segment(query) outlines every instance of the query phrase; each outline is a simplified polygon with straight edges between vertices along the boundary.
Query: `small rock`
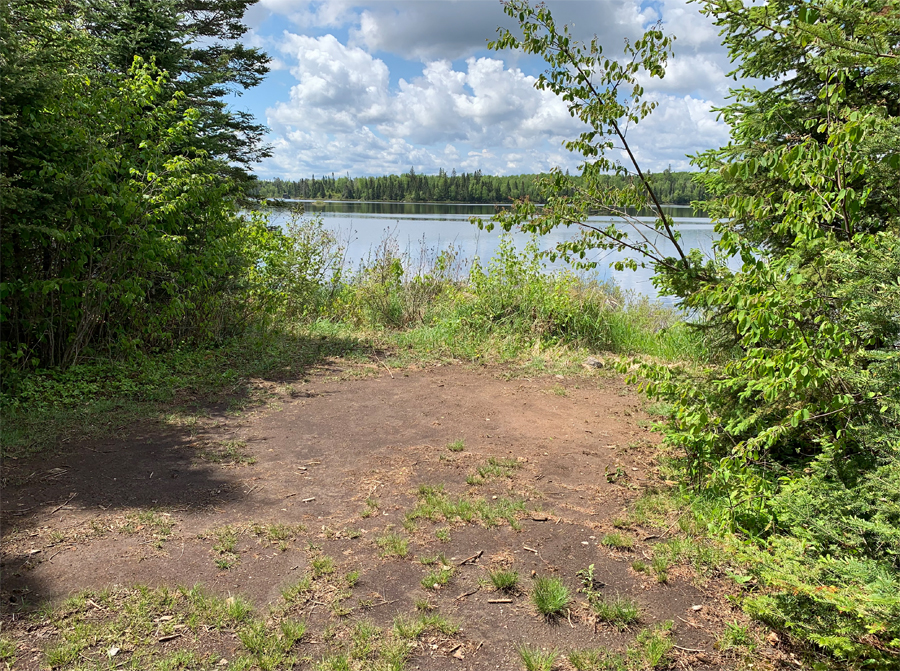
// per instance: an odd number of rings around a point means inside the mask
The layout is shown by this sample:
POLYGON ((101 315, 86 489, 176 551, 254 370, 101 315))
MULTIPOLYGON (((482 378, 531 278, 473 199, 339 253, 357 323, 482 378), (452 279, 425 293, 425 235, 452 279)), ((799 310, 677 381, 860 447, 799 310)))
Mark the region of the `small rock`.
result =
POLYGON ((694 605, 690 608, 694 611, 699 611, 704 607, 701 605, 694 605))
POLYGON ((585 359, 584 364, 587 367, 592 368, 601 369, 605 367, 605 362, 595 357, 592 356, 585 359))
POLYGON ((780 642, 778 635, 774 632, 770 632, 767 637, 767 641, 770 645, 775 646, 780 642))

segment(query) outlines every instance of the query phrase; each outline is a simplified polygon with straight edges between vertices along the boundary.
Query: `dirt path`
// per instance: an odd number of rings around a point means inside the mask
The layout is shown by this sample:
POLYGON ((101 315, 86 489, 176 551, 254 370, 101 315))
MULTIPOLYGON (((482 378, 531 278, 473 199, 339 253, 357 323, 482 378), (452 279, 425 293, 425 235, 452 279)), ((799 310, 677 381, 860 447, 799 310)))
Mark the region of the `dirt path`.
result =
MULTIPOLYGON (((220 596, 244 595, 262 612, 283 600, 282 592, 329 558, 328 576, 354 574, 349 590, 324 592, 296 607, 313 631, 364 618, 383 628, 398 615, 431 608, 462 626, 456 635, 420 642, 407 666, 430 669, 521 669, 516 649, 523 641, 565 651, 599 645, 622 650, 635 638, 635 629, 599 622, 586 605, 579 572, 594 564, 595 588, 607 597, 626 596, 640 604, 640 628, 672 621, 673 656, 684 668, 723 668, 713 645, 732 609, 722 601, 720 580, 699 581, 689 567, 670 567, 666 582, 632 568, 634 561, 649 560, 661 532, 623 526, 629 504, 658 479, 653 469, 655 436, 637 398, 615 377, 597 374, 569 378, 505 379, 501 371, 441 366, 357 379, 338 367, 322 371, 263 409, 246 415, 183 418, 165 431, 138 428, 130 440, 77 446, 58 456, 7 467, 3 499, 3 578, 4 628, 24 652, 15 668, 40 668, 43 628, 31 628, 16 613, 44 600, 56 603, 75 591, 116 585, 185 586, 200 584, 220 596), (574 598, 565 616, 550 621, 538 615, 528 595, 533 576, 559 576, 574 598), (472 522, 444 519, 433 507, 463 500, 481 502, 472 522), (520 588, 509 594, 497 592, 485 577, 492 566, 518 571, 520 588), (426 589, 421 582, 437 566, 452 577, 437 589, 426 589), (621 533, 634 547, 616 548, 601 543, 607 533, 621 533), (409 543, 406 557, 389 556, 392 539, 409 543)), ((233 636, 205 639, 200 648, 212 658, 232 659, 240 646, 233 636)), ((318 660, 328 646, 324 635, 314 634, 305 645, 304 658, 318 660)))

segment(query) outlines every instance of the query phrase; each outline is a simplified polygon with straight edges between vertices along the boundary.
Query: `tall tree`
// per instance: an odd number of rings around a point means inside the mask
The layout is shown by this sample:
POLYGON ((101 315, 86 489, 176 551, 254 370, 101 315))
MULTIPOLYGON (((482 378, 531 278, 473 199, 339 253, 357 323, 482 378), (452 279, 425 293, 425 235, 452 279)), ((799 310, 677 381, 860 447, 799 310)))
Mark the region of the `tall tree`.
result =
POLYGON ((168 91, 184 93, 182 107, 199 110, 198 131, 192 140, 194 147, 208 152, 209 156, 222 162, 223 170, 244 180, 249 179, 246 168, 270 153, 262 141, 266 128, 244 112, 230 109, 224 98, 230 94, 240 94, 260 83, 268 71, 269 57, 259 49, 246 47, 239 41, 248 29, 241 19, 256 0, 83 0, 84 6, 83 19, 90 33, 96 37, 103 61, 118 72, 127 72, 136 55, 168 73, 168 91))

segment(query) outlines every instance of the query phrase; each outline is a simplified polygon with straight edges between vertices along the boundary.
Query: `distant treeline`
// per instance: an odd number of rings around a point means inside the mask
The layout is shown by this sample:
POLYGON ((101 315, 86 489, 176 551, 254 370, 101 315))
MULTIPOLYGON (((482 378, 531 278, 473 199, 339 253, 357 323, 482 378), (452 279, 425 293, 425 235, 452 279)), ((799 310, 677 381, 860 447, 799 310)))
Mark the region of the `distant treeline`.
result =
MULTIPOLYGON (((259 181, 256 193, 259 197, 301 199, 430 202, 499 203, 527 197, 536 202, 541 202, 542 198, 535 181, 541 175, 487 176, 478 171, 458 174, 454 169, 450 174, 441 169, 437 175, 417 174, 412 168, 407 174, 374 177, 324 176, 293 181, 279 179, 259 181)), ((691 201, 705 199, 706 193, 702 185, 694 181, 690 172, 674 172, 667 170, 651 175, 651 184, 663 203, 688 205, 691 201)), ((623 186, 627 177, 609 176, 609 186, 623 186)))

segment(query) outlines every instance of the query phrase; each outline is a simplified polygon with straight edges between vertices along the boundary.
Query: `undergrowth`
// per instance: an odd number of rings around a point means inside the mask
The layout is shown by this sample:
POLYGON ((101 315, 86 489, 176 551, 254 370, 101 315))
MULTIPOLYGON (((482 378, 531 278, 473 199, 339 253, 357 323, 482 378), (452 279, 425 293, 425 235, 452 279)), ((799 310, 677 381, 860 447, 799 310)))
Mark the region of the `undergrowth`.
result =
MULTIPOLYGON (((468 273, 452 247, 436 254, 400 252, 396 239, 387 237, 357 271, 309 272, 320 284, 311 287, 308 276, 303 285, 304 307, 290 291, 267 291, 265 311, 243 331, 206 346, 188 340, 165 351, 139 350, 85 357, 69 368, 8 369, 0 393, 0 407, 5 419, 0 444, 4 456, 21 458, 82 438, 95 438, 122 432, 145 417, 171 423, 173 415, 202 415, 206 406, 223 403, 236 412, 265 400, 265 383, 285 384, 302 379, 317 363, 336 357, 367 364, 373 350, 387 351, 387 366, 446 359, 513 364, 527 372, 576 371, 589 353, 642 354, 665 360, 702 359, 705 351, 700 338, 680 321, 679 313, 647 299, 621 290, 613 284, 559 270, 550 271, 543 265, 534 239, 521 251, 505 236, 495 257, 484 266, 475 258, 468 273)), ((287 231, 293 240, 280 264, 301 270, 317 260, 311 246, 322 223, 304 219, 287 231)))

